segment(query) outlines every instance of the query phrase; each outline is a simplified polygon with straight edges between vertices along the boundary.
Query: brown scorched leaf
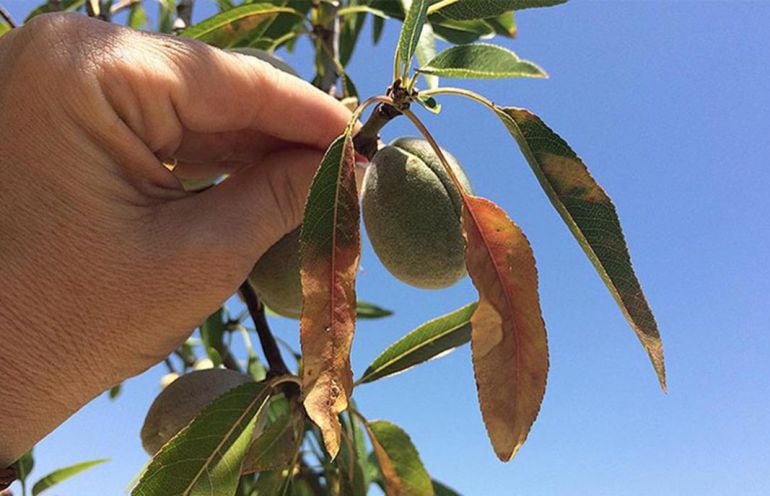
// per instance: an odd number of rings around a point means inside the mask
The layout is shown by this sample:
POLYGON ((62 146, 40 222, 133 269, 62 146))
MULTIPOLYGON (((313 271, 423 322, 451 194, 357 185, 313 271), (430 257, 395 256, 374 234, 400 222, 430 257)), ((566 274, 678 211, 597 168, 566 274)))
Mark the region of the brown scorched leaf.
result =
POLYGON ((533 252, 524 234, 497 205, 487 199, 464 195, 463 226, 466 237, 466 266, 480 297, 478 306, 471 318, 472 357, 482 415, 495 452, 502 461, 510 461, 524 442, 538 414, 545 390, 548 367, 547 337, 539 303, 537 274, 533 252))
POLYGON ((303 298, 303 308, 300 323, 302 355, 304 360, 302 378, 304 405, 310 417, 322 431, 326 448, 333 459, 339 451, 341 427, 337 415, 347 408, 353 385, 349 354, 354 332, 356 312, 355 277, 360 255, 359 208, 355 176, 355 154, 349 130, 329 147, 314 178, 306 204, 300 240, 300 261, 303 298))
POLYGON ((615 206, 602 188, 593 178, 585 165, 565 141, 544 124, 540 118, 525 109, 506 107, 495 107, 496 112, 518 143, 542 187, 602 278, 647 352, 656 371, 661 387, 666 390, 665 369, 662 342, 654 316, 647 302, 634 271, 615 206))

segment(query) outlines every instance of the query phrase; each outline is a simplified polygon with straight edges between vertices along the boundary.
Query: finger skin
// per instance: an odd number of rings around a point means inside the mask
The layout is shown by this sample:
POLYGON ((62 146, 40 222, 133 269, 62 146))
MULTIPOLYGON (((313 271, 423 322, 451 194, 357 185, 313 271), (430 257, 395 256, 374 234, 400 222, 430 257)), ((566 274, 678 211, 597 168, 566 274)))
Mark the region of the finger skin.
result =
POLYGON ((300 222, 307 189, 325 148, 343 130, 351 114, 343 106, 321 92, 250 57, 232 55, 196 42, 142 33, 74 15, 43 15, 0 38, 0 68, 0 100, 0 289, 0 467, 11 462, 92 398, 120 381, 137 374, 163 359, 238 288, 259 256, 300 222), (197 195, 184 191, 177 177, 161 164, 164 159, 177 159, 183 165, 177 174, 214 175, 226 170, 231 176, 221 184, 197 195))

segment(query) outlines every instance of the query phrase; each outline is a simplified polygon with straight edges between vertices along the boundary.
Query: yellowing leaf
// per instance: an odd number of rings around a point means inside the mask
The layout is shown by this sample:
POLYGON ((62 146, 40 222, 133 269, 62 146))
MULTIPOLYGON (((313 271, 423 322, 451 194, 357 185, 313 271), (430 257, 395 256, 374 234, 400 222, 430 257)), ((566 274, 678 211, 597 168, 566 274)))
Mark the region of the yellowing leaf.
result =
POLYGON ((545 390, 548 367, 548 356, 546 332, 539 304, 537 273, 533 253, 524 234, 497 205, 487 199, 464 195, 463 224, 467 242, 466 257, 467 269, 480 295, 478 306, 471 318, 471 334, 472 356, 480 406, 487 431, 497 456, 503 461, 510 460, 524 442, 538 414, 545 390))
POLYGON ((605 192, 593 178, 585 165, 565 141, 544 124, 540 118, 525 109, 506 107, 495 107, 495 111, 516 140, 545 192, 591 261, 638 337, 648 354, 657 374, 661 387, 666 390, 663 346, 654 316, 647 302, 632 266, 630 257, 615 206, 605 192))
POLYGON ((349 354, 354 332, 356 312, 355 277, 360 255, 359 208, 355 177, 355 154, 350 132, 346 132, 331 145, 323 159, 312 184, 306 205, 300 240, 300 261, 303 296, 303 307, 300 324, 302 354, 304 358, 302 376, 304 405, 309 416, 322 431, 326 448, 333 459, 339 451, 341 427, 337 415, 347 408, 353 385, 349 354))

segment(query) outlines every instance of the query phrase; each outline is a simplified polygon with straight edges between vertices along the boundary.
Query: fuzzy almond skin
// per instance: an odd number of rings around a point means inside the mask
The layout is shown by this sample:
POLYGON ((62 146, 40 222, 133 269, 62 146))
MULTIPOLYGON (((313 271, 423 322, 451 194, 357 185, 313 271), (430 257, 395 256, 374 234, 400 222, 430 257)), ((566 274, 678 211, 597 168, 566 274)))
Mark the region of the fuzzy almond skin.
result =
MULTIPOLYGON (((400 138, 377 152, 367 170, 363 183, 362 211, 366 229, 376 254, 388 270, 399 280, 416 287, 426 289, 438 289, 452 286, 466 274, 464 255, 465 246, 460 223, 462 205, 459 193, 428 143, 418 138, 400 138)), ((467 191, 471 191, 470 183, 457 160, 450 153, 444 152, 451 167, 467 191)))
POLYGON ((251 377, 229 369, 206 369, 192 372, 184 375, 175 380, 159 394, 149 409, 141 431, 142 444, 146 452, 152 456, 167 442, 192 420, 204 407, 229 390, 253 380, 251 377))
POLYGON ((302 292, 299 265, 299 240, 300 228, 296 228, 282 238, 274 245, 258 260, 249 276, 249 280, 258 295, 265 305, 280 315, 291 318, 299 319, 302 307, 302 292))

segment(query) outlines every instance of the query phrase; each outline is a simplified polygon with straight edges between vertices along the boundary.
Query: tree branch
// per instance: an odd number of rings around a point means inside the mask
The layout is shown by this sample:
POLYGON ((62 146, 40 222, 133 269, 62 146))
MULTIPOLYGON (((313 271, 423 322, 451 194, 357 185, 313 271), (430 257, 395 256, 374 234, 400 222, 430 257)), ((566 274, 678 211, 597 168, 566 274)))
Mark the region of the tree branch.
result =
POLYGON ((249 282, 245 281, 241 286, 239 291, 248 309, 254 323, 260 342, 263 351, 271 373, 275 375, 284 375, 290 373, 283 359, 275 339, 271 332, 265 316, 264 307, 249 282))
POLYGON ((353 142, 356 152, 370 160, 378 150, 379 132, 385 125, 396 117, 402 114, 400 111, 391 105, 380 103, 375 109, 359 131, 354 137, 353 142))
POLYGON ((339 49, 340 20, 337 14, 340 8, 338 3, 322 3, 316 6, 318 16, 321 21, 314 31, 321 46, 315 51, 323 57, 323 73, 318 87, 323 91, 336 97, 337 83, 340 76, 338 71, 339 49))

